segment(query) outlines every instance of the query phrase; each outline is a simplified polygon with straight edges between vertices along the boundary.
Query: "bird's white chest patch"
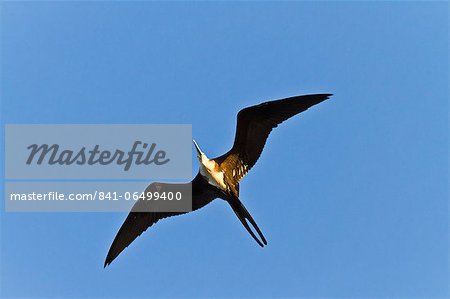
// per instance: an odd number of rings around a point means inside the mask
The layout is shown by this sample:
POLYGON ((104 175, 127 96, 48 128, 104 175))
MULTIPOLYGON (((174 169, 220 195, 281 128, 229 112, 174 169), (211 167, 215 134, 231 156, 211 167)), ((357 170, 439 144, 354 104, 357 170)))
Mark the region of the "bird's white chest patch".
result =
POLYGON ((224 182, 224 175, 222 171, 216 171, 214 165, 215 161, 207 161, 210 163, 204 163, 206 164, 201 163, 200 172, 204 177, 206 177, 209 183, 223 190, 226 190, 226 186, 224 182))

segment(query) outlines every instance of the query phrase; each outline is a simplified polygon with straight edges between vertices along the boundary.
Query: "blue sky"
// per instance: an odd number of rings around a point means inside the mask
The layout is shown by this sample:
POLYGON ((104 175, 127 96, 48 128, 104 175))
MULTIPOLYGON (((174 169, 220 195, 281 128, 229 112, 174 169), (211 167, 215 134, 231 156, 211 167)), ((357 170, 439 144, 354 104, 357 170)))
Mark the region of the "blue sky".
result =
MULTIPOLYGON (((193 136, 209 156, 220 155, 232 145, 236 114, 241 108, 267 100, 308 93, 334 93, 332 99, 283 124, 273 132, 259 162, 241 184, 241 198, 268 239, 269 245, 263 250, 253 241, 225 203, 219 200, 194 213, 160 222, 139 238, 106 270, 102 266, 109 246, 126 215, 113 213, 9 213, 1 212, 1 296, 6 297, 346 297, 449 297, 448 114, 449 105, 448 2, 233 2, 136 2, 1 2, 1 122, 8 123, 185 123, 193 124, 193 136)), ((193 154, 194 174, 198 165, 193 154)))

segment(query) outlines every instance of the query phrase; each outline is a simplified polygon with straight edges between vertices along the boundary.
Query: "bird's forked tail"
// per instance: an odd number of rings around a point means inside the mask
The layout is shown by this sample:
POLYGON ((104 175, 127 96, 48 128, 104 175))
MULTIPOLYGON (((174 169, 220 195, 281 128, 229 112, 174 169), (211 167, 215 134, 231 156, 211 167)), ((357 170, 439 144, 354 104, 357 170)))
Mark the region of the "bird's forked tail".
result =
POLYGON ((254 220, 243 204, 238 198, 234 196, 233 198, 227 200, 228 204, 229 203, 236 215, 247 230, 250 234, 261 247, 265 247, 263 246, 268 244, 264 236, 254 220), (261 240, 257 238, 253 231, 251 229, 248 223, 249 221, 250 223, 256 231, 261 239, 261 240))

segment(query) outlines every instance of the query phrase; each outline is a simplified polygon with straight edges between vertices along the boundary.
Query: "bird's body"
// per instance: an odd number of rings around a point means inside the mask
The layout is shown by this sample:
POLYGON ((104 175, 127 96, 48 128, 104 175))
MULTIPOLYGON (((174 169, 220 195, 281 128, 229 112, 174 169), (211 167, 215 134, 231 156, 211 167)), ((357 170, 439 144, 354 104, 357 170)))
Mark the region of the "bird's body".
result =
MULTIPOLYGON (((186 184, 151 183, 144 192, 160 190, 165 187, 172 187, 190 185, 192 192, 192 211, 198 210, 217 198, 227 201, 240 221, 250 234, 261 247, 268 244, 266 240, 256 223, 239 198, 239 182, 254 165, 260 156, 270 132, 282 122, 314 105, 326 100, 332 94, 317 94, 311 95, 299 96, 268 102, 246 108, 238 112, 236 134, 233 146, 228 152, 217 158, 209 159, 200 149, 199 145, 194 141, 200 163, 199 172, 193 180, 186 184), (260 237, 257 237, 250 227, 249 222, 260 237)), ((143 232, 159 220, 168 217, 183 214, 183 212, 141 212, 151 210, 147 208, 151 201, 139 200, 134 206, 114 239, 105 261, 105 266, 109 264, 130 244, 143 232)))
POLYGON ((226 191, 227 187, 224 178, 224 174, 219 164, 215 161, 210 159, 202 152, 196 142, 194 140, 194 144, 198 152, 200 164, 199 168, 199 172, 208 182, 210 184, 222 190, 226 191))

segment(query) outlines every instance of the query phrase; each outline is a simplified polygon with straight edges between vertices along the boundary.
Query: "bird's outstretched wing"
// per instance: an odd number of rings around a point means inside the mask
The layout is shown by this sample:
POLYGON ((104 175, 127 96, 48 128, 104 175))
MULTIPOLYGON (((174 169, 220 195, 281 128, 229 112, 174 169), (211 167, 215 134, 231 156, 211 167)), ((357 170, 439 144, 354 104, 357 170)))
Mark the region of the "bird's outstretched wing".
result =
MULTIPOLYGON (((181 214, 181 212, 141 212, 147 208, 144 206, 151 204, 151 201, 139 200, 135 204, 120 228, 109 250, 105 260, 104 267, 108 265, 127 247, 139 236, 150 227, 161 219, 181 214)), ((147 193, 152 186, 151 185, 146 190, 147 193)), ((146 209, 150 210, 150 208, 146 209)))
MULTIPOLYGON (((119 230, 109 250, 105 260, 104 267, 108 265, 127 247, 139 236, 150 227, 162 219, 173 216, 184 214, 187 212, 142 212, 145 211, 151 211, 150 206, 152 201, 146 200, 138 200, 135 204, 119 230)), ((192 211, 196 210, 204 206, 216 198, 218 195, 217 191, 211 186, 198 174, 192 182, 186 184, 192 184, 192 211)), ((145 193, 149 192, 156 191, 156 185, 161 183, 152 183, 146 188, 145 193)))
POLYGON ((310 95, 297 96, 263 103, 242 109, 237 116, 237 122, 235 138, 233 146, 228 152, 221 156, 214 159, 223 169, 230 169, 227 173, 231 173, 233 177, 227 178, 230 184, 233 181, 236 185, 248 171, 254 166, 261 154, 270 132, 282 122, 297 114, 306 110, 310 107, 319 103, 329 98, 332 94, 316 94, 310 95))

